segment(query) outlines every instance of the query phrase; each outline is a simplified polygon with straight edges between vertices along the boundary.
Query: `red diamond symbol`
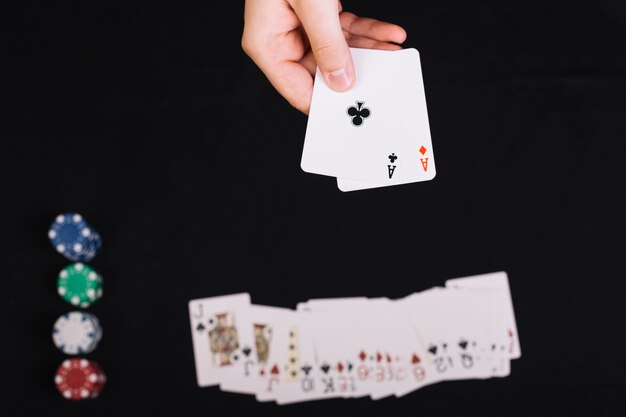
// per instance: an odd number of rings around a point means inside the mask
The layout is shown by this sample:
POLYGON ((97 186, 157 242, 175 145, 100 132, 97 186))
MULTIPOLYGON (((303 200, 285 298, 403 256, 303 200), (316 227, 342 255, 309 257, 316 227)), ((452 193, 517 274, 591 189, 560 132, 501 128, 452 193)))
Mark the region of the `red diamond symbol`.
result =
POLYGON ((423 156, 426 153, 427 149, 423 146, 421 146, 421 149, 420 147, 419 151, 423 156))
POLYGON ((415 354, 414 353, 411 360, 412 364, 416 364, 420 362, 420 358, 415 354))
POLYGON ((383 357, 382 356, 378 351, 376 354, 376 361, 379 362, 381 361, 383 357))
POLYGON ((359 355, 359 358, 363 361, 365 360, 367 356, 365 352, 363 351, 361 351, 359 355))
POLYGON ((343 371, 344 367, 342 363, 340 362, 338 362, 337 367, 339 373, 341 373, 343 371))

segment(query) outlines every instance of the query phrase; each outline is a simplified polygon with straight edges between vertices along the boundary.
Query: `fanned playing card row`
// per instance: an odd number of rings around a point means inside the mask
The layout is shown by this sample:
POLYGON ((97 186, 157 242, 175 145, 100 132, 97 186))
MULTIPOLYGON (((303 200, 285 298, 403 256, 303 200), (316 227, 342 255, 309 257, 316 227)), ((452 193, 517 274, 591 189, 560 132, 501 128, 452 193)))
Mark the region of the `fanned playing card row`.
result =
POLYGON ((298 304, 295 310, 251 304, 249 294, 239 294, 193 300, 189 304, 189 308, 198 386, 219 385, 222 390, 253 395, 260 401, 275 401, 280 404, 339 397, 350 398, 367 396, 376 399, 392 396, 400 397, 427 385, 448 380, 479 379, 508 376, 510 372, 510 360, 522 356, 507 276, 504 271, 485 275, 448 280, 445 286, 411 294, 401 299, 353 297, 347 298, 314 299, 298 304))

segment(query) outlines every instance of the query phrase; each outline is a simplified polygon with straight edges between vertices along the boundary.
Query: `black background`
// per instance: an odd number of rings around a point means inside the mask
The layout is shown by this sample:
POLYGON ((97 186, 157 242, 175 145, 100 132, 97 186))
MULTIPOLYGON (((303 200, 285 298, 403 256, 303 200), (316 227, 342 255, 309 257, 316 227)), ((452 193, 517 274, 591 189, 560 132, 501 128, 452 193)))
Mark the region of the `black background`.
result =
POLYGON ((624 279, 624 181, 623 142, 626 138, 626 19, 619 1, 344 1, 345 10, 402 24, 408 31, 406 46, 420 50, 438 173, 432 182, 342 194, 332 178, 304 174, 299 165, 307 118, 288 106, 240 49, 243 1, 202 2, 164 6, 62 5, 55 3, 3 13, 1 145, 0 155, 2 268, 2 408, 12 416, 43 412, 55 415, 102 415, 125 411, 159 415, 182 413, 239 415, 249 411, 275 415, 545 415, 550 413, 617 415, 623 411, 623 292, 619 290, 624 279), (445 279, 501 270, 509 273, 523 353, 507 379, 440 383, 398 399, 331 400, 280 407, 256 402, 254 398, 196 386, 187 308, 189 299, 246 291, 256 303, 290 307, 308 298, 338 296, 401 296, 444 283, 445 279), (56 214, 66 211, 80 211, 101 232, 105 246, 92 265, 105 276, 105 297, 89 310, 103 321, 104 339, 90 358, 100 361, 110 380, 98 401, 68 403, 54 390, 53 373, 64 357, 50 341, 51 326, 58 315, 72 309, 55 294, 56 273, 68 263, 51 249, 45 231, 56 214))

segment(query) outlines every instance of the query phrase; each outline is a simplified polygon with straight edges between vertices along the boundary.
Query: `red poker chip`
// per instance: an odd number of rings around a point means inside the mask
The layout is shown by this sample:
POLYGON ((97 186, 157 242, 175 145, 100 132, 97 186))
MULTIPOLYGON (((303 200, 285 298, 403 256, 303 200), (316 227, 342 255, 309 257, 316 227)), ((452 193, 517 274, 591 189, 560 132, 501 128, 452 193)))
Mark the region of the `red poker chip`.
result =
POLYGON ((73 358, 63 361, 57 370, 55 378, 55 383, 60 393, 67 399, 76 400, 95 398, 99 395, 104 386, 106 379, 104 373, 98 364, 83 358, 73 358))

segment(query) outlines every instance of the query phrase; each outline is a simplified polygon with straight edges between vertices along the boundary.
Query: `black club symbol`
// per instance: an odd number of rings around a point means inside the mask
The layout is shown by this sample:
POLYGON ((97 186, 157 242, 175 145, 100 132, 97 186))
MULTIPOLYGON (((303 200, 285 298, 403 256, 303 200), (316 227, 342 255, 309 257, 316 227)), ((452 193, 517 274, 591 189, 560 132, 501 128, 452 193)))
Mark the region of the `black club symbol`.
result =
POLYGON ((364 102, 356 101, 356 106, 351 106, 347 109, 347 113, 352 119, 352 124, 357 127, 361 126, 366 118, 370 117, 371 113, 370 109, 366 107, 362 107, 364 104, 364 102))
POLYGON ((399 158, 394 154, 396 153, 392 153, 392 154, 388 156, 389 159, 392 164, 399 158))

